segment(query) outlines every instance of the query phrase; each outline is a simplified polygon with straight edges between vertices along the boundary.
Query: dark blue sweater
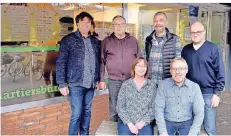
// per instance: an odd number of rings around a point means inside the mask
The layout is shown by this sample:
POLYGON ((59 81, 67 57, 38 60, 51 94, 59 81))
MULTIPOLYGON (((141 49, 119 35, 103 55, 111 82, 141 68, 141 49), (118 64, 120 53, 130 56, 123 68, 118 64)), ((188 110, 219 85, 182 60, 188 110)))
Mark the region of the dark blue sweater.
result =
POLYGON ((182 57, 186 60, 189 67, 187 78, 199 84, 202 92, 204 94, 211 94, 215 93, 215 94, 219 93, 224 90, 223 89, 225 84, 225 73, 224 66, 222 58, 222 54, 220 48, 216 45, 208 41, 205 41, 203 45, 197 50, 194 49, 192 43, 185 46, 182 51, 182 57))

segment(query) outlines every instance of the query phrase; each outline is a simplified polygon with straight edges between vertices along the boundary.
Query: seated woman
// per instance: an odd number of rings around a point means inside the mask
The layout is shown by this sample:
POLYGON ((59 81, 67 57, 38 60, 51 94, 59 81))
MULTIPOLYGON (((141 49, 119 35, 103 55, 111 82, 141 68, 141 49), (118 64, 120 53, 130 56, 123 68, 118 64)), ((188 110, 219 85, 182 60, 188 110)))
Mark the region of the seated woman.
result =
POLYGON ((130 135, 134 134, 145 135, 154 135, 153 128, 150 124, 154 119, 154 107, 155 103, 156 89, 155 85, 151 83, 151 80, 147 79, 149 74, 149 71, 148 62, 142 57, 139 58, 135 59, 132 64, 131 73, 132 78, 129 79, 125 81, 124 82, 121 87, 118 96, 117 106, 117 110, 119 118, 118 123, 118 134, 121 135, 130 135))

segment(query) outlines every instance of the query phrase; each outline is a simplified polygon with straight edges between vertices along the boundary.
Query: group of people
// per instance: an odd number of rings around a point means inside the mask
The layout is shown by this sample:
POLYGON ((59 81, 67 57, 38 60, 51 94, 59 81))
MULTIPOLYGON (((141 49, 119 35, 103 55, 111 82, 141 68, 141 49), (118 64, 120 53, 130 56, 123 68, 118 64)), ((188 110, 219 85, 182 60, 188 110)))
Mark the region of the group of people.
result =
POLYGON ((111 121, 118 122, 118 135, 131 135, 135 134, 142 135, 154 135, 153 126, 157 125, 159 135, 173 135, 177 133, 179 135, 199 135, 202 123, 206 132, 210 135, 216 135, 216 108, 219 104, 220 100, 220 95, 223 90, 225 83, 225 74, 221 51, 218 46, 210 42, 205 39, 206 33, 205 27, 198 20, 190 25, 190 32, 192 43, 187 45, 182 48, 179 37, 171 32, 167 29, 167 15, 163 12, 158 12, 154 15, 153 20, 154 31, 146 38, 144 51, 143 55, 139 47, 137 39, 125 31, 126 27, 126 20, 123 16, 117 15, 112 20, 112 25, 113 33, 101 41, 89 32, 94 19, 88 12, 81 12, 75 19, 78 29, 61 39, 59 53, 56 60, 56 80, 59 85, 61 94, 65 96, 69 95, 71 110, 71 114, 68 135, 88 135, 90 125, 92 100, 96 89, 109 89, 109 116, 111 121), (108 80, 107 85, 104 80, 105 71, 107 71, 108 80))

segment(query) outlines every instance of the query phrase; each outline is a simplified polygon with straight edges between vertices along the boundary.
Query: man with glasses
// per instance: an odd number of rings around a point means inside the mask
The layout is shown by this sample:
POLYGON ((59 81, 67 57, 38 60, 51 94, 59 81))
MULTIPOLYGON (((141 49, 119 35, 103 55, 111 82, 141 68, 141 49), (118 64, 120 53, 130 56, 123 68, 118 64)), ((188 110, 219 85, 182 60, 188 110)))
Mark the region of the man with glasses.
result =
POLYGON ((59 53, 56 62, 56 80, 59 85, 61 94, 65 96, 69 95, 70 100, 71 112, 71 118, 70 118, 68 135, 89 135, 89 130, 91 115, 91 109, 92 101, 94 94, 95 87, 96 87, 99 80, 100 64, 99 65, 100 59, 100 44, 98 39, 93 36, 89 34, 90 29, 93 21, 93 17, 89 13, 85 12, 81 12, 80 14, 76 16, 75 20, 78 28, 77 31, 71 33, 63 37, 60 43, 59 53))
POLYGON ((138 43, 137 39, 129 34, 130 33, 125 32, 126 26, 126 21, 124 17, 119 15, 118 15, 113 18, 112 23, 113 33, 109 36, 104 39, 101 44, 101 54, 100 75, 100 81, 99 88, 104 89, 108 88, 107 87, 104 81, 105 72, 105 68, 108 74, 108 78, 109 100, 109 110, 110 114, 109 117, 111 121, 117 122, 118 116, 116 109, 116 108, 118 93, 123 82, 131 77, 130 75, 130 71, 133 60, 137 58, 142 56, 140 48, 138 47, 138 43))
POLYGON ((186 62, 183 58, 176 58, 171 61, 170 68, 170 72, 173 77, 163 80, 157 89, 157 93, 155 101, 155 117, 159 132, 161 136, 173 135, 177 133, 180 135, 198 135, 204 118, 204 103, 202 95, 200 88, 198 84, 191 81, 185 77, 188 71, 188 66, 186 62))
POLYGON ((206 132, 210 135, 216 135, 216 108, 219 104, 220 100, 220 95, 225 85, 225 72, 224 67, 221 50, 220 50, 219 46, 216 45, 204 39, 206 35, 205 28, 201 22, 195 21, 190 27, 190 31, 192 43, 185 46, 182 51, 182 56, 187 62, 189 66, 189 70, 187 76, 187 78, 199 84, 200 87, 202 92, 205 104, 205 116, 203 124, 204 127, 206 132))
POLYGON ((164 79, 171 77, 169 70, 170 68, 170 60, 176 57, 181 57, 181 45, 180 40, 178 36, 172 33, 170 33, 167 27, 168 22, 167 21, 167 17, 165 13, 163 12, 157 12, 154 16, 153 21, 154 31, 146 38, 145 45, 145 52, 144 56, 146 56, 146 59, 149 63, 149 65, 151 69, 150 76, 152 80, 153 83, 158 87, 159 82, 164 79))

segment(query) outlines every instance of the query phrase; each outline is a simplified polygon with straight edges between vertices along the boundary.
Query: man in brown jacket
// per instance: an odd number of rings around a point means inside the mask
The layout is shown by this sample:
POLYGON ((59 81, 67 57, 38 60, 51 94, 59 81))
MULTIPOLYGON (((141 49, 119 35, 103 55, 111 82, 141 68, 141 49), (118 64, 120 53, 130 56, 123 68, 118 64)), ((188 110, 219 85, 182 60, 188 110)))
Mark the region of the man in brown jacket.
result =
POLYGON ((101 44, 101 54, 100 75, 100 79, 99 88, 104 89, 108 88, 107 87, 104 81, 105 69, 106 68, 108 74, 108 78, 109 100, 109 106, 110 114, 109 116, 111 121, 117 121, 118 117, 116 110, 116 106, 118 93, 123 82, 131 77, 130 75, 130 71, 133 60, 138 57, 142 56, 140 48, 138 46, 138 42, 136 38, 125 32, 126 26, 126 21, 124 17, 118 15, 113 18, 112 23, 113 27, 113 33, 109 36, 104 39, 101 44))

